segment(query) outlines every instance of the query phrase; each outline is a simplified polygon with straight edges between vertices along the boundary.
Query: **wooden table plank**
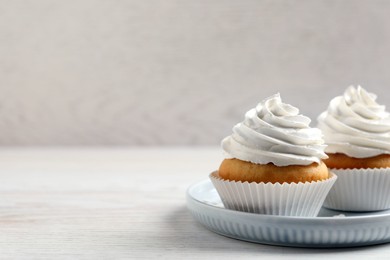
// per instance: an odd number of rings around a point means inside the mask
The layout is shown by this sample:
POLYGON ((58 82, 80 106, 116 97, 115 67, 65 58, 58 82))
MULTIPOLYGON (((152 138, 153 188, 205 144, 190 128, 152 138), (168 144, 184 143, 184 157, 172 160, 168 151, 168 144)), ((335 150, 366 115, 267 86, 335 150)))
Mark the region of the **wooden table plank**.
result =
POLYGON ((151 259, 155 258, 170 259, 174 258, 187 259, 212 258, 286 258, 345 258, 351 256, 364 259, 369 257, 384 258, 390 255, 390 244, 348 249, 305 249, 269 246, 244 242, 220 236, 209 231, 193 220, 186 209, 185 200, 185 191, 190 184, 206 178, 209 172, 216 169, 222 157, 219 148, 211 148, 152 148, 112 149, 105 148, 29 149, 4 148, 0 150, 0 259, 151 259))

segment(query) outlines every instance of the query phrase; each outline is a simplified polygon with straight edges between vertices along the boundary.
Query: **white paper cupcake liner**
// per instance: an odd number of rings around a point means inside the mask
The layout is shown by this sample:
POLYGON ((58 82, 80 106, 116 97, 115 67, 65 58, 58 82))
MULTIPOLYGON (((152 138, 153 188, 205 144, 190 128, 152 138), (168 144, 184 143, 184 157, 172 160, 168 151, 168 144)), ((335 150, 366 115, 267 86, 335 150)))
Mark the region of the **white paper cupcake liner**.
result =
POLYGON ((320 181, 301 183, 286 183, 280 184, 248 182, 234 181, 224 180, 219 177, 218 172, 213 172, 209 176, 218 193, 220 196, 225 208, 241 211, 263 214, 289 216, 316 217, 329 191, 336 180, 337 176, 331 173, 330 179, 320 181))
POLYGON ((375 169, 335 169, 331 171, 339 177, 337 181, 330 191, 324 203, 324 206, 331 209, 346 211, 357 211, 361 212, 366 211, 375 211, 389 209, 390 207, 390 168, 377 168, 375 169))

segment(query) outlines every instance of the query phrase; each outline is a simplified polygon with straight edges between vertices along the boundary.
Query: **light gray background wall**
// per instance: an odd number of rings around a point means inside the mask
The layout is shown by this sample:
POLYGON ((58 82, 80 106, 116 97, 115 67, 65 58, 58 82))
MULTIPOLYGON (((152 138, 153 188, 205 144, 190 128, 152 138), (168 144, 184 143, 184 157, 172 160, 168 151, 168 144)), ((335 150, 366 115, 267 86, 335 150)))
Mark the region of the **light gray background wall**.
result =
POLYGON ((231 127, 243 118, 244 112, 266 97, 280 91, 284 100, 300 108, 301 112, 315 119, 333 96, 341 94, 349 84, 361 84, 367 89, 380 95, 379 102, 390 105, 390 95, 388 91, 390 84, 390 1, 324 0, 269 1, 259 0, 166 0, 162 1, 122 0, 71 0, 63 1, 41 0, 29 1, 25 0, 7 1, 0 0, 0 145, 168 145, 219 144, 221 138, 231 133, 231 127))

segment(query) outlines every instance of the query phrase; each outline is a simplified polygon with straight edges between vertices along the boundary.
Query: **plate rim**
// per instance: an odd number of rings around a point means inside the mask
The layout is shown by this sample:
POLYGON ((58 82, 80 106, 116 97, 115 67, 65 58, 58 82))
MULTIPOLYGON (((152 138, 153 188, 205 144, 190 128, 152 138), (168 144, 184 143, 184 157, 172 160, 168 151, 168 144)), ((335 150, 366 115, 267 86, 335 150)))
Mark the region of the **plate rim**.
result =
POLYGON ((209 230, 219 235, 243 241, 260 244, 269 245, 290 247, 309 248, 336 248, 359 247, 390 243, 390 210, 383 212, 365 215, 359 211, 358 216, 337 216, 346 212, 331 210, 333 216, 308 217, 286 216, 269 215, 239 211, 227 209, 222 206, 207 203, 208 196, 213 196, 218 195, 210 179, 206 179, 193 184, 189 186, 186 193, 187 207, 190 213, 195 220, 209 230), (193 196, 195 192, 204 192, 208 194, 203 197, 204 203, 200 195, 198 199, 193 196))

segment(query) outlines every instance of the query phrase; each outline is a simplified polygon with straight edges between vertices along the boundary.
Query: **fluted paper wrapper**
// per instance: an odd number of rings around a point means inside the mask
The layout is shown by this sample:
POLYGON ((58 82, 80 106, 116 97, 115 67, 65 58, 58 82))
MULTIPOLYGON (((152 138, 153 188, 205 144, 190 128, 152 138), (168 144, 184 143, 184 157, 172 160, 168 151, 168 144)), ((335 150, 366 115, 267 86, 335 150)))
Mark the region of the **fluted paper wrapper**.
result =
POLYGON ((374 169, 348 169, 332 170, 338 177, 337 181, 330 191, 324 203, 324 206, 331 209, 346 211, 360 211, 358 212, 384 210, 390 208, 390 168, 376 168, 374 169))
POLYGON ((218 193, 220 196, 225 208, 240 211, 263 214, 289 216, 316 217, 329 191, 338 177, 330 172, 330 179, 320 181, 301 183, 286 183, 280 184, 248 182, 234 181, 224 180, 219 177, 218 172, 213 172, 209 176, 218 193))

